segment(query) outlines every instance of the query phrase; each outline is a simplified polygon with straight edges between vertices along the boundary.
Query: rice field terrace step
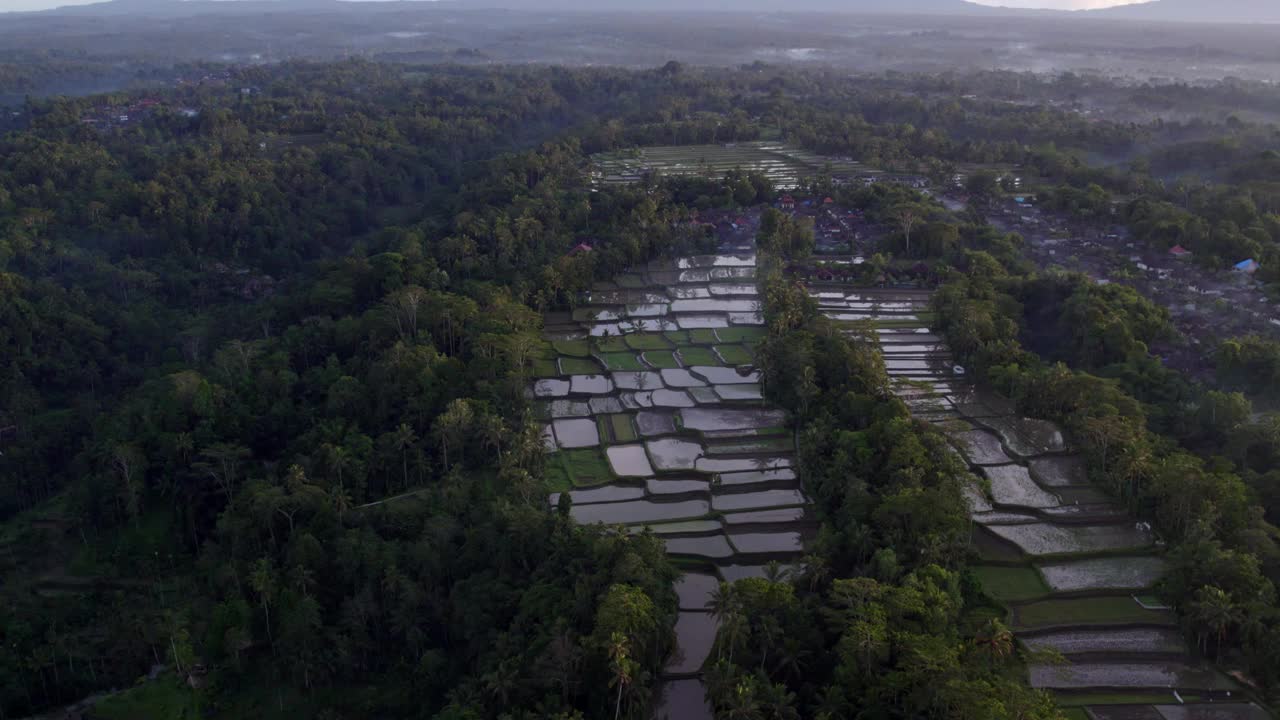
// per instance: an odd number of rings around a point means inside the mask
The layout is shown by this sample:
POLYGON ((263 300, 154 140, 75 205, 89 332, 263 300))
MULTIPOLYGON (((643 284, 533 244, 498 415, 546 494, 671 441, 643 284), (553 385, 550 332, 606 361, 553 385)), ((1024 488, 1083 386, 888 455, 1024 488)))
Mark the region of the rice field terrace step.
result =
POLYGON ((1087 713, 1091 720, 1165 720, 1153 705, 1091 705, 1086 708, 1087 713))
POLYGON ((1066 630, 1078 630, 1129 626, 1138 627, 1177 627, 1177 616, 1169 610, 1148 610, 1139 605, 1132 597, 1121 594, 1082 597, 1050 598, 1011 605, 1011 622, 1016 632, 1066 630))
POLYGON ((1119 663, 1070 663, 1062 665, 1031 665, 1028 669, 1029 684, 1035 689, 1079 689, 1158 690, 1170 688, 1182 691, 1227 691, 1239 688, 1234 681, 1210 666, 1200 666, 1179 662, 1123 662, 1119 663))
POLYGON ((1123 625, 1114 627, 1020 632, 1017 636, 1018 640, 1031 650, 1053 650, 1065 656, 1096 656, 1102 654, 1141 654, 1175 656, 1184 656, 1189 652, 1185 640, 1179 630, 1169 627, 1146 627, 1123 625))
POLYGON ((1162 720, 1271 720, 1271 714, 1254 703, 1238 703, 1218 701, 1213 703, 1200 703, 1177 705, 1168 704, 1155 706, 1162 720))
POLYGON ((677 641, 677 648, 664 667, 663 672, 664 677, 673 677, 694 676, 699 672, 709 656, 714 645, 718 624, 710 612, 702 611, 680 611, 677 615, 675 630, 677 641))

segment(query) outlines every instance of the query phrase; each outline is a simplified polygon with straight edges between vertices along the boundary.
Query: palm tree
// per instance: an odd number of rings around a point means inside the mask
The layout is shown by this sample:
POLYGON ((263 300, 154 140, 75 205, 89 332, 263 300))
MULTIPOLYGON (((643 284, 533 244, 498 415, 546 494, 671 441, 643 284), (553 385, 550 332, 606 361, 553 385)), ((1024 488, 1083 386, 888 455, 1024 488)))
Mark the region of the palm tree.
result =
POLYGON ((800 716, 795 706, 797 697, 784 684, 771 684, 765 683, 761 702, 764 715, 772 720, 800 720, 800 716))
POLYGON ((624 688, 631 683, 636 664, 629 657, 630 649, 628 641, 623 633, 615 631, 611 634, 608 650, 612 675, 610 682, 610 687, 617 687, 617 692, 615 704, 615 720, 619 719, 624 688))
POLYGON ((320 447, 325 456, 326 463, 331 471, 335 473, 337 484, 335 494, 335 500, 339 505, 339 517, 341 518, 345 508, 342 504, 342 498, 346 497, 346 503, 350 504, 350 498, 345 489, 344 472, 352 467, 353 459, 348 451, 340 445, 326 443, 320 447))
POLYGON ((250 585, 258 595, 264 614, 265 623, 269 639, 274 653, 274 642, 271 629, 270 614, 270 606, 276 590, 276 581, 274 569, 269 558, 263 557, 256 562, 250 575, 250 585))
POLYGON ((728 646, 728 661, 732 664, 734 651, 737 646, 741 645, 749 630, 749 625, 746 617, 737 610, 733 610, 723 617, 720 623, 717 641, 722 653, 724 646, 728 646))
POLYGON ((755 696, 754 688, 751 683, 744 681, 738 683, 732 692, 728 694, 725 710, 722 716, 725 720, 763 720, 764 716, 759 702, 755 696))
POLYGON ((1002 661, 1012 654, 1014 646, 1013 633, 997 618, 991 618, 974 638, 974 643, 986 656, 989 661, 1002 661))
POLYGON ((417 442, 417 437, 412 427, 405 423, 401 423, 393 433, 393 440, 395 447, 401 451, 402 455, 403 488, 409 487, 407 469, 407 452, 417 442))
POLYGON ((813 654, 810 650, 805 649, 803 642, 791 635, 787 635, 783 640, 775 655, 774 674, 781 674, 782 677, 797 680, 803 676, 804 667, 807 663, 807 658, 813 654))
POLYGON ((828 565, 826 557, 821 556, 816 553, 811 553, 799 562, 804 569, 802 574, 804 578, 809 580, 809 592, 815 592, 831 575, 831 565, 828 565))
POLYGON ((1216 648, 1219 653, 1230 629, 1240 621, 1240 610, 1230 595, 1221 589, 1213 586, 1204 586, 1198 592, 1191 608, 1192 619, 1201 629, 1202 646, 1207 652, 1206 628, 1216 636, 1216 648))
POLYGON ((764 567, 765 580, 775 583, 780 583, 785 582, 790 578, 791 570, 785 567, 776 560, 770 560, 764 567))
POLYGON ((721 621, 728 615, 736 611, 738 604, 738 600, 734 591, 733 585, 722 581, 711 593, 706 605, 707 609, 711 611, 717 621, 721 621))

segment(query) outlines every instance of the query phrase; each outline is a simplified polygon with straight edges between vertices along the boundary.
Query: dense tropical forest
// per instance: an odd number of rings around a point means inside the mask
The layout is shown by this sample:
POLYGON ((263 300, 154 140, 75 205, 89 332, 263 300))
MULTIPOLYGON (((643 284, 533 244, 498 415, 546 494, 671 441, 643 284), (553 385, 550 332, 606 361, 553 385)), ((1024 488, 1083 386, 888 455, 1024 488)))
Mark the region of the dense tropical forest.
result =
MULTIPOLYGON (((167 717, 641 718, 673 640, 676 569, 657 537, 572 522, 565 507, 551 508, 542 436, 526 390, 543 347, 542 312, 572 310, 592 284, 648 260, 715 249, 697 213, 777 204, 769 178, 742 170, 711 180, 650 175, 629 186, 593 183, 590 154, 643 146, 775 140, 943 184, 971 164, 1019 166, 1043 181, 1042 204, 1077 223, 1126 228, 1136 244, 1191 247, 1204 267, 1255 257, 1270 291, 1280 285, 1280 142, 1275 128, 1243 121, 1125 124, 965 93, 1001 83, 1000 73, 950 81, 771 68, 696 69, 673 62, 650 70, 395 65, 355 61, 226 69, 227 81, 145 92, 28 101, 0 141, 0 675, 0 717, 22 717, 132 684, 156 668, 143 711, 124 704, 118 718, 166 708, 167 717)), ((1126 286, 1031 264, 1019 236, 988 225, 983 210, 1013 193, 1001 172, 969 172, 963 210, 900 183, 841 184, 822 171, 794 193, 856 209, 886 231, 882 251, 857 268, 857 283, 879 284, 898 269, 930 278, 938 327, 963 365, 1031 416, 1057 421, 1087 453, 1090 477, 1159 530, 1172 563, 1159 591, 1205 656, 1247 674, 1262 700, 1280 692, 1280 551, 1280 417, 1280 344, 1265 336, 1224 338, 1207 381, 1165 367, 1150 349, 1174 336, 1167 313, 1126 286)), ((1058 718, 1053 698, 1024 685, 1022 652, 972 576, 964 469, 941 436, 892 395, 869 329, 839 333, 787 271, 814 253, 813 227, 766 209, 759 238, 767 336, 756 352, 769 399, 788 410, 820 528, 798 572, 722 585, 712 609, 721 627, 705 678, 717 718, 1058 718)), ((1061 82, 1047 79, 1033 91, 1052 96, 1061 82)), ((1194 91, 1172 86, 1170 103, 1194 91)))

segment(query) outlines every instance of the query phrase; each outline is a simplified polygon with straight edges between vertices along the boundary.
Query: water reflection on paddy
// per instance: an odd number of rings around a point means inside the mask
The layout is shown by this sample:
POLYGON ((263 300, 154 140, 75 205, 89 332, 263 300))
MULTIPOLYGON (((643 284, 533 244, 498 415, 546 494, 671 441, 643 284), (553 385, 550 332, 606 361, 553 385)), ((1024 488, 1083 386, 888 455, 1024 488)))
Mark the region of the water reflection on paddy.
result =
POLYGON ((674 414, 669 412, 642 410, 635 415, 637 428, 642 436, 651 437, 674 433, 676 429, 675 424, 674 414))
POLYGON ((563 397, 569 394, 571 385, 570 381, 557 379, 543 379, 535 382, 533 390, 536 397, 563 397))
MULTIPOLYGON (((601 487, 581 490, 569 491, 569 496, 574 504, 581 504, 624 501, 643 499, 645 492, 645 488, 630 486, 607 485, 601 487)), ((550 503, 553 507, 558 504, 561 493, 552 493, 550 497, 550 503)))
POLYGON ((710 704, 706 698, 706 690, 702 682, 696 679, 666 680, 658 690, 658 698, 653 716, 654 720, 712 720, 713 716, 710 704))
POLYGON ((672 674, 689 674, 697 672, 703 665, 710 653, 716 636, 717 623, 709 612, 683 612, 678 612, 675 630, 678 641, 678 649, 665 668, 666 672, 672 674))
POLYGON ((677 438, 665 438, 657 440, 647 441, 645 445, 653 466, 659 471, 690 470, 695 469, 697 460, 703 455, 702 446, 698 443, 677 438))
POLYGON ((672 502, 658 502, 643 500, 577 505, 572 506, 571 511, 572 517, 581 524, 601 523, 608 524, 635 524, 687 518, 696 518, 710 511, 708 501, 696 499, 672 502))
POLYGON ((610 374, 617 388, 628 390, 651 390, 663 387, 661 374, 656 372, 636 371, 616 371, 610 374))
POLYGON ((671 554, 698 556, 713 559, 722 559, 731 557, 734 553, 726 538, 722 534, 704 537, 670 538, 665 540, 667 552, 671 554))
POLYGON ((649 494, 656 495, 675 495, 693 493, 710 493, 710 483, 706 480, 678 479, 654 478, 646 481, 646 489, 649 494))
POLYGON ((740 372, 738 368, 732 367, 706 366, 694 366, 688 369, 693 373, 713 384, 731 384, 758 383, 760 379, 760 373, 756 371, 740 372))
POLYGON ((613 391, 613 383, 607 375, 575 375, 570 377, 571 387, 571 392, 577 394, 585 394, 604 395, 613 391))
POLYGON ((679 408, 693 408, 696 404, 693 399, 686 392, 674 390, 663 389, 654 391, 653 390, 652 397, 653 404, 658 407, 679 408))
POLYGON ((721 519, 726 525, 779 524, 798 522, 804 519, 805 510, 799 507, 731 513, 724 514, 721 519))
POLYGON ((775 533, 736 533, 729 536, 730 542, 740 552, 746 554, 799 553, 803 548, 803 542, 800 532, 779 532, 775 533))
POLYGON ((648 477, 654 474, 643 445, 625 445, 609 447, 605 452, 614 474, 620 477, 648 477))
POLYGON ((761 408, 694 408, 680 411, 683 426, 688 429, 702 431, 714 431, 752 429, 781 426, 787 419, 784 411, 761 408))
POLYGON ((684 388, 705 386, 705 384, 702 380, 694 376, 689 370, 681 368, 674 369, 665 369, 661 370, 661 379, 666 386, 674 388, 684 388))
POLYGON ((763 399, 762 389, 760 385, 756 384, 741 384, 737 385, 716 385, 715 392, 720 399, 727 402, 752 401, 763 399))
POLYGON ((722 486, 746 485, 759 483, 796 480, 796 476, 793 470, 786 468, 785 469, 724 473, 719 475, 719 481, 722 486))
POLYGON ((986 466, 982 470, 989 480, 991 495, 996 504, 1036 508, 1048 508, 1061 504, 1057 497, 1041 488, 1032 479, 1027 469, 1021 465, 986 466))
POLYGON ((719 511, 725 511, 745 509, 770 508, 791 505, 802 505, 805 501, 801 491, 794 489, 775 489, 746 493, 717 495, 712 499, 712 508, 719 511))
POLYGON ((675 589, 678 599, 679 608, 683 610, 705 610, 712 595, 719 587, 720 579, 714 575, 695 572, 686 572, 675 584, 675 589))

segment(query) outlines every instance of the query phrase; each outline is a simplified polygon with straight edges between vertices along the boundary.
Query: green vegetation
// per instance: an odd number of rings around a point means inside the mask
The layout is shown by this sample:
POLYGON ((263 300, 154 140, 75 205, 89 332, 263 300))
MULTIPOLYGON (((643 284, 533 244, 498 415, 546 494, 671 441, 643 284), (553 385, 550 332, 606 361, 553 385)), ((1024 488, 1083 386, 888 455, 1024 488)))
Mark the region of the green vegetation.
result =
POLYGON ((625 336, 624 339, 627 346, 632 349, 640 351, 661 350, 669 350, 673 345, 660 334, 654 333, 634 333, 625 336))
POLYGON ((590 341, 598 352, 607 354, 624 353, 631 349, 624 337, 618 336, 609 336, 605 337, 595 337, 590 341))
POLYGON ((562 450, 550 456, 548 461, 549 471, 556 470, 574 487, 580 488, 598 486, 614 479, 606 459, 599 449, 584 449, 562 450))
POLYGON ((636 354, 628 352, 623 352, 619 353, 608 353, 598 356, 608 370, 613 371, 641 371, 645 369, 639 358, 636 354))
POLYGON ((714 329, 708 328, 699 328, 688 331, 691 343, 702 345, 710 345, 719 342, 719 340, 714 329))
POLYGON ((719 328, 714 331, 720 343, 730 344, 754 344, 764 339, 766 330, 756 327, 731 327, 727 328, 719 328))
POLYGON ((631 415, 627 414, 611 414, 596 417, 601 437, 607 439, 611 443, 624 443, 633 442, 638 439, 638 434, 632 422, 631 415))
POLYGON ((961 582, 969 527, 961 492, 966 470, 941 436, 912 422, 903 403, 882 401, 890 382, 875 344, 852 340, 835 331, 800 285, 784 280, 777 269, 766 267, 764 286, 768 335, 760 345, 760 362, 769 396, 797 417, 806 487, 822 525, 817 542, 794 578, 752 578, 721 586, 710 603, 721 626, 705 683, 718 716, 729 717, 744 704, 788 709, 775 717, 875 717, 1057 720, 1058 713, 1049 695, 1029 689, 1017 679, 1018 657, 1012 633, 993 617, 969 635, 961 635, 962 617, 981 599, 961 582))
POLYGON ((983 565, 971 568, 972 572, 981 584, 985 592, 1000 602, 1023 601, 1045 596, 1050 590, 1038 571, 1029 566, 1013 567, 983 565))
POLYGON ((1174 617, 1167 612, 1146 610, 1136 603, 1130 596, 1092 597, 1046 600, 1019 605, 1014 608, 1014 620, 1016 628, 1032 628, 1065 625, 1140 623, 1174 623, 1174 617))
POLYGON ((739 345, 716 345, 715 350, 723 360, 723 364, 732 365, 741 365, 750 364, 753 360, 753 355, 746 347, 739 345))
MULTIPOLYGON (((1051 699, 1020 684, 1022 658, 988 598, 1029 600, 1044 586, 1029 568, 966 567, 974 545, 985 557, 1018 557, 971 533, 961 493, 966 472, 937 433, 912 421, 869 343, 843 336, 775 266, 763 268, 767 325, 545 342, 543 318, 567 318, 601 280, 640 289, 647 261, 714 249, 717 241, 693 211, 735 212, 777 202, 773 180, 757 172, 698 169, 689 177, 635 176, 633 185, 593 180, 588 156, 662 143, 669 159, 705 143, 718 159, 771 152, 813 172, 802 191, 858 209, 885 234, 865 264, 841 272, 858 284, 945 282, 932 312, 880 327, 937 323, 972 375, 1010 395, 1025 413, 1058 421, 1088 457, 1091 475, 1168 540, 1171 572, 1160 588, 1205 656, 1238 659, 1268 694, 1279 686, 1280 420, 1256 410, 1241 390, 1273 403, 1280 353, 1270 341, 1241 337, 1217 349, 1218 385, 1182 377, 1150 353, 1172 341, 1168 317, 1119 283, 1099 286, 1078 275, 1028 272, 1020 239, 946 210, 906 183, 837 183, 812 152, 860 158, 948 183, 962 163, 1016 165, 1057 184, 1043 202, 1084 222, 1123 222, 1137 241, 1161 249, 1179 241, 1210 266, 1256 255, 1264 283, 1280 279, 1275 131, 1248 122, 1123 124, 1007 99, 1008 72, 974 78, 858 77, 757 65, 749 69, 408 66, 357 59, 339 63, 276 62, 217 71, 230 81, 155 88, 162 107, 108 132, 82 119, 140 96, 34 99, 0 123, 0 552, 0 717, 30 716, 113 687, 132 687, 93 710, 101 718, 283 716, 510 720, 648 717, 651 685, 672 646, 674 568, 654 537, 580 525, 547 507, 547 494, 611 481, 602 449, 546 452, 526 393, 534 377, 622 370, 695 364, 750 364, 757 349, 768 395, 795 417, 795 428, 769 428, 767 448, 797 442, 819 527, 799 570, 722 587, 713 607, 722 625, 707 682, 720 714, 739 718, 850 717, 981 720, 1055 719, 1051 699), (1220 180, 1158 182, 1209 158, 1220 180), (955 97, 973 85, 1002 88, 1001 102, 955 97), (784 150, 723 147, 769 136, 787 142, 784 150), (1077 159, 1091 155, 1134 159, 1102 171, 1077 159), (157 660, 174 673, 132 688, 157 660)), ((1017 623, 1176 621, 1109 596, 1017 605, 1017 623)), ((811 220, 768 209, 758 241, 779 257, 804 258, 815 246, 811 220)), ((975 210, 1010 190, 994 172, 970 172, 965 186, 975 210)), ((598 419, 606 442, 635 441, 631 419, 619 414, 598 419)), ((1155 107, 1198 88, 1124 87, 1155 107)), ((1026 77, 1016 83, 1046 94, 1086 81, 1026 77)))
POLYGON ((561 373, 567 375, 576 375, 581 374, 590 375, 600 373, 602 368, 596 361, 588 358, 562 357, 558 360, 561 373))
POLYGON ((669 342, 677 347, 690 344, 691 340, 690 331, 684 330, 662 332, 662 336, 669 342))
MULTIPOLYGON (((1170 693, 1149 692, 1143 693, 1058 693, 1057 698, 1060 705, 1068 708, 1095 705, 1143 705, 1178 704, 1178 700, 1170 693)), ((1192 701, 1194 697, 1183 695, 1183 701, 1192 701)))
MULTIPOLYGON (((1169 569, 1160 589, 1205 652, 1214 655, 1242 646, 1253 677, 1269 687, 1280 682, 1280 668, 1270 659, 1280 633, 1280 612, 1275 608, 1276 557, 1280 557, 1275 528, 1267 521, 1280 515, 1268 484, 1271 458, 1280 457, 1280 436, 1274 416, 1256 418, 1245 396, 1195 384, 1148 353, 1148 346, 1171 335, 1168 315, 1128 287, 1116 284, 1099 286, 1082 275, 1025 273, 1014 250, 996 255, 966 250, 955 260, 959 269, 934 297, 939 323, 960 364, 1013 399, 1022 413, 1059 422, 1085 454, 1091 476, 1131 509, 1149 519, 1169 544, 1169 569)), ((1169 615, 1143 610, 1129 597, 1077 603, 1060 611, 1079 612, 1085 620, 1134 621, 1169 615)), ((1023 624, 1052 621, 1049 605, 1018 609, 1023 624)), ((1247 353, 1229 348, 1223 361, 1228 366, 1247 353)))
POLYGON ((719 357, 712 352, 710 348, 702 347, 683 347, 678 350, 678 355, 684 366, 712 366, 721 365, 719 357))
POLYGON ((663 350, 661 351, 650 351, 642 353, 642 360, 653 368, 660 369, 673 369, 681 366, 674 352, 663 350))
POLYGON ((93 716, 102 720, 136 720, 142 718, 171 718, 175 720, 196 720, 203 716, 200 710, 199 696, 190 692, 178 678, 166 673, 157 679, 111 697, 95 705, 93 709, 93 716))
POLYGON ((555 352, 561 355, 565 355, 577 358, 586 358, 590 356, 591 350, 587 340, 553 340, 551 344, 555 352))

